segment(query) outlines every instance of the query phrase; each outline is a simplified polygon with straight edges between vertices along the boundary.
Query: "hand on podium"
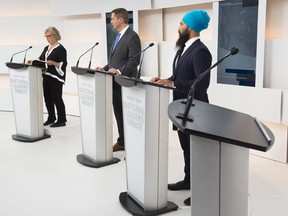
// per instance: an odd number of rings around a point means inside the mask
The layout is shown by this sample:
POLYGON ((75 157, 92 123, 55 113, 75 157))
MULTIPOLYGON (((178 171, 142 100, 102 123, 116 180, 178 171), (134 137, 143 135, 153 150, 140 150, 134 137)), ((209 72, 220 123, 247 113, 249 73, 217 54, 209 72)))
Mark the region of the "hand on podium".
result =
POLYGON ((114 68, 110 68, 108 71, 108 73, 116 75, 121 74, 119 70, 114 68))
POLYGON ((105 70, 101 67, 98 66, 94 69, 99 71, 103 71, 105 70))
POLYGON ((159 77, 153 77, 150 81, 150 82, 165 86, 172 87, 173 87, 173 82, 171 80, 167 79, 162 79, 159 77))

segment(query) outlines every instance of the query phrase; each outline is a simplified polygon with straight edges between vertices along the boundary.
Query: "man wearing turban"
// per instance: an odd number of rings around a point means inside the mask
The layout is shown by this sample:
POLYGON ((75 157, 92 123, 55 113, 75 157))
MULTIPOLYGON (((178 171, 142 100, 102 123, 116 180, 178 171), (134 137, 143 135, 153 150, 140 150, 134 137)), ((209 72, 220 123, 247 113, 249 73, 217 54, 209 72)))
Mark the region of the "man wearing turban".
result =
MULTIPOLYGON (((212 58, 211 54, 207 47, 200 41, 200 32, 208 27, 210 18, 206 11, 202 10, 194 10, 185 14, 178 29, 179 37, 176 43, 177 52, 173 62, 173 75, 167 79, 162 79, 159 77, 155 77, 150 80, 152 82, 164 85, 176 87, 177 91, 173 91, 173 100, 183 99, 187 98, 190 89, 197 77, 207 70, 211 66, 212 58)), ((190 190, 190 136, 178 130, 178 135, 184 157, 184 172, 185 174, 184 179, 176 183, 168 184, 168 190, 190 190)), ((209 74, 199 82, 196 86, 194 95, 195 99, 209 103, 207 91, 210 81, 210 74, 209 74)), ((190 205, 190 197, 183 201, 186 205, 190 205)))

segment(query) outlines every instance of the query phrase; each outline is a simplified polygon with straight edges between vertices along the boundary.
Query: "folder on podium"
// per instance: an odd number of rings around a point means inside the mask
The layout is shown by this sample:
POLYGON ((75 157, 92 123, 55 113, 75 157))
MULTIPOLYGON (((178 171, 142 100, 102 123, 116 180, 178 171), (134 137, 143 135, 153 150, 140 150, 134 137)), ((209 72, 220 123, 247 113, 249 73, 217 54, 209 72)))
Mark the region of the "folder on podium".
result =
POLYGON ((172 88, 144 81, 140 79, 127 77, 126 76, 116 75, 114 77, 116 82, 122 86, 122 100, 125 144, 126 158, 127 192, 122 192, 119 197, 121 204, 126 210, 134 215, 143 215, 147 216, 157 215, 172 211, 177 210, 178 206, 174 203, 167 200, 168 193, 167 189, 168 181, 168 142, 169 120, 167 114, 167 110, 169 102, 169 92, 174 89, 172 88))
POLYGON ((112 75, 106 72, 98 71, 92 69, 77 67, 70 67, 74 73, 77 74, 80 113, 83 154, 77 155, 77 161, 86 166, 97 168, 116 163, 121 160, 117 158, 113 158, 113 136, 112 113, 112 75))
POLYGON ((249 149, 253 149, 261 151, 268 151, 272 146, 274 141, 274 137, 271 131, 264 125, 256 119, 249 115, 206 103, 196 100, 188 112, 188 118, 183 118, 182 112, 187 108, 182 100, 176 100, 169 105, 168 112, 169 117, 175 126, 184 133, 190 134, 191 180, 191 216, 205 215, 222 216, 248 216, 248 182, 249 160, 249 149))
POLYGON ((43 101, 42 78, 42 70, 46 69, 43 67, 20 63, 7 62, 6 65, 8 67, 10 79, 11 89, 13 100, 13 104, 16 127, 16 134, 11 136, 15 140, 25 142, 33 142, 48 138, 51 136, 44 130, 43 121, 43 101))

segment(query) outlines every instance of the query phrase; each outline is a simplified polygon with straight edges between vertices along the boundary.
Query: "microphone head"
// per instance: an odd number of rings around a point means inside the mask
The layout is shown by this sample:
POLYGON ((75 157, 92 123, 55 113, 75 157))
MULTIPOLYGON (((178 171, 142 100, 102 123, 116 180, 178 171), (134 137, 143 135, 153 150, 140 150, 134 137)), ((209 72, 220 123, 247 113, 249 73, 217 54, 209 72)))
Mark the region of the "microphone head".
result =
POLYGON ((99 44, 99 42, 97 42, 96 41, 95 46, 99 44))
POLYGON ((154 46, 154 43, 150 43, 148 47, 150 47, 154 46))
POLYGON ((234 55, 238 53, 239 51, 239 49, 235 47, 233 47, 230 51, 231 55, 234 55))
POLYGON ((27 49, 31 49, 33 47, 31 46, 27 49))

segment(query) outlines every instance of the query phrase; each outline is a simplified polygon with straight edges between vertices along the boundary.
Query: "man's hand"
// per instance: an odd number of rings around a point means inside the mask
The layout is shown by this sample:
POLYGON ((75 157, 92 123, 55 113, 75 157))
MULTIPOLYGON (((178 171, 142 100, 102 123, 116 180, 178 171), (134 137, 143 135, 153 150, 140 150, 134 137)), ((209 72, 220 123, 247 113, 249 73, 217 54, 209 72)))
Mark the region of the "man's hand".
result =
POLYGON ((171 80, 167 79, 162 79, 158 77, 155 77, 151 79, 150 82, 155 83, 161 85, 172 87, 173 87, 173 82, 171 80))

